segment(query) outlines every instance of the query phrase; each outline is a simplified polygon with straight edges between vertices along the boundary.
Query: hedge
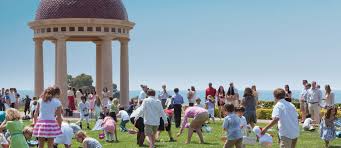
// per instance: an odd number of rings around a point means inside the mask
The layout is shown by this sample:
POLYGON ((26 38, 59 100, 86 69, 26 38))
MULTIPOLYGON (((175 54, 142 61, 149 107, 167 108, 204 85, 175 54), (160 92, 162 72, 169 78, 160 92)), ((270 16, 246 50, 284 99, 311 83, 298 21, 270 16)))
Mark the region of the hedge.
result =
MULTIPOLYGON (((257 119, 271 120, 272 110, 273 109, 257 109, 256 113, 257 117, 257 119)), ((320 112, 320 115, 321 117, 325 114, 326 110, 322 109, 320 112)), ((337 118, 341 118, 341 112, 338 112, 337 114, 337 118)), ((301 118, 301 113, 299 109, 297 109, 297 111, 299 114, 299 118, 301 118)))
MULTIPOLYGON (((271 114, 272 116, 272 109, 257 109, 256 113, 257 119, 267 120, 271 120, 272 119, 271 114)), ((326 110, 325 109, 321 109, 321 117, 325 114, 326 110)), ((341 111, 338 111, 337 116, 337 118, 341 118, 341 111)), ((299 109, 297 109, 297 111, 299 115, 299 119, 301 119, 301 113, 299 109)), ((215 112, 215 116, 218 117, 218 110, 216 107, 215 112)))

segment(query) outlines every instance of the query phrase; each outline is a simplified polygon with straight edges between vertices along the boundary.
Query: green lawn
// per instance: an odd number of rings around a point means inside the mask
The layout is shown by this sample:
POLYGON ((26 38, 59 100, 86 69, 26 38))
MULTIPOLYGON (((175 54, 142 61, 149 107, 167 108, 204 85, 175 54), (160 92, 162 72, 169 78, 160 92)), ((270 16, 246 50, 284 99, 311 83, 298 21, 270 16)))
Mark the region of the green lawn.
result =
MULTIPOLYGON (((212 133, 204 133, 204 139, 207 144, 201 145, 203 144, 198 144, 199 140, 197 136, 193 134, 192 143, 187 145, 184 144, 187 133, 184 133, 181 137, 177 138, 177 142, 168 142, 169 138, 166 132, 161 132, 161 141, 156 144, 157 147, 168 148, 180 148, 184 147, 189 148, 199 148, 206 147, 219 148, 223 147, 223 143, 220 139, 224 134, 221 127, 222 123, 221 121, 209 124, 212 128, 212 133)), ((301 131, 297 147, 300 148, 320 148, 324 147, 324 143, 319 137, 318 131, 313 132, 309 132, 301 131)), ((102 144, 104 148, 114 147, 129 148, 133 148, 138 147, 136 144, 136 135, 130 135, 126 133, 122 133, 118 131, 118 135, 119 143, 106 143, 105 140, 99 140, 102 144)), ((331 148, 341 148, 341 140, 340 138, 331 142, 331 148)), ((92 132, 94 131, 85 130, 88 134, 90 136, 94 138, 98 139, 98 135, 99 131, 92 132)), ((72 148, 76 148, 80 146, 80 144, 74 138, 72 148)), ((274 143, 273 147, 278 147, 278 140, 276 136, 274 138, 274 143)), ((178 131, 178 129, 172 127, 173 136, 175 136, 178 131)), ((261 147, 257 145, 255 146, 246 146, 252 148, 261 147)), ((131 123, 127 124, 129 128, 133 127, 131 123)), ((264 127, 266 124, 259 124, 259 126, 264 127)), ((91 128, 94 124, 94 121, 91 122, 91 128)), ((270 134, 276 135, 276 132, 270 134)), ((24 123, 29 124, 29 121, 24 123)), ((147 144, 146 140, 144 144, 147 144)), ((61 148, 64 146, 58 146, 61 148)))

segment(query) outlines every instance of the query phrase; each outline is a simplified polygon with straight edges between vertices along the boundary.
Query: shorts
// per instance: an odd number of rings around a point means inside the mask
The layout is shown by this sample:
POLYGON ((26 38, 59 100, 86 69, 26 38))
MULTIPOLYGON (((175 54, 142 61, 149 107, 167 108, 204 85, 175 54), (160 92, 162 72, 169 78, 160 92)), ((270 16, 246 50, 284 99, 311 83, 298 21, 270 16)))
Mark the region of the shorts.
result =
POLYGON ((201 113, 195 116, 191 123, 190 122, 190 127, 195 129, 200 128, 201 128, 204 123, 209 119, 209 116, 207 112, 202 112, 204 113, 201 113))
POLYGON ((170 131, 171 127, 171 122, 169 118, 167 117, 168 126, 166 128, 164 125, 164 121, 161 117, 160 120, 160 124, 158 128, 158 131, 162 131, 167 130, 165 131, 170 131))
POLYGON ((158 126, 150 125, 145 125, 144 129, 145 133, 145 135, 153 135, 157 132, 158 126))

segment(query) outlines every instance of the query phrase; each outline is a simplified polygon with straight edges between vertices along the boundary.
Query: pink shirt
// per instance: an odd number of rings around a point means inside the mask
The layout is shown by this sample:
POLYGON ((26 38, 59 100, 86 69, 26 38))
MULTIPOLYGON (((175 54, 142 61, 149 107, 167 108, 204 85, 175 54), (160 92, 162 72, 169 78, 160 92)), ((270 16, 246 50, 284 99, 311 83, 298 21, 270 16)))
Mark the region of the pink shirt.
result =
POLYGON ((115 129, 115 124, 116 124, 112 117, 105 117, 102 125, 103 129, 108 132, 112 131, 112 133, 115 129))
POLYGON ((194 118, 198 115, 202 113, 208 112, 207 111, 207 110, 203 108, 195 106, 191 107, 190 107, 185 110, 184 117, 182 124, 181 130, 182 132, 188 122, 189 117, 190 118, 194 118))

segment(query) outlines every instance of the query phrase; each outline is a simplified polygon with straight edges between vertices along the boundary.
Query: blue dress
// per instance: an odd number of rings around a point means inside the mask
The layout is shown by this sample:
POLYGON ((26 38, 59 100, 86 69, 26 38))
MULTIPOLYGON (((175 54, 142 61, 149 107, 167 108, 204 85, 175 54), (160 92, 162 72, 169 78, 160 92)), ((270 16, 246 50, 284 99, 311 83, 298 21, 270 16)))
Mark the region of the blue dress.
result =
POLYGON ((328 141, 334 140, 336 137, 336 129, 333 121, 328 121, 332 123, 328 123, 332 126, 327 126, 325 119, 322 119, 320 125, 320 135, 321 139, 328 141))

